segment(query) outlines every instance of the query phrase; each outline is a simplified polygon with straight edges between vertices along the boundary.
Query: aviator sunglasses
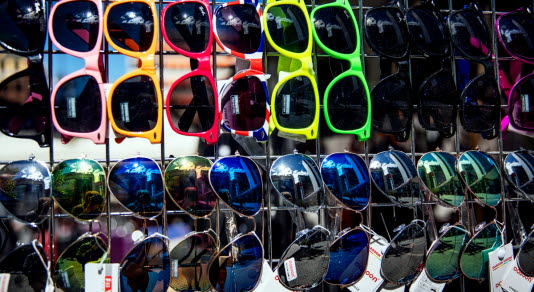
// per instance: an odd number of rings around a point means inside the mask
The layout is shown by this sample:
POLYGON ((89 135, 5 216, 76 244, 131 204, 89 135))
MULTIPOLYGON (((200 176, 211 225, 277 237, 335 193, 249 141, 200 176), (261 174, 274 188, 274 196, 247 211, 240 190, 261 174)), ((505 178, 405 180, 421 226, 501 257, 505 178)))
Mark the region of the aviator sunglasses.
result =
POLYGON ((504 162, 504 170, 509 182, 512 184, 517 191, 532 202, 534 202, 534 152, 530 150, 521 150, 512 152, 507 155, 504 162))

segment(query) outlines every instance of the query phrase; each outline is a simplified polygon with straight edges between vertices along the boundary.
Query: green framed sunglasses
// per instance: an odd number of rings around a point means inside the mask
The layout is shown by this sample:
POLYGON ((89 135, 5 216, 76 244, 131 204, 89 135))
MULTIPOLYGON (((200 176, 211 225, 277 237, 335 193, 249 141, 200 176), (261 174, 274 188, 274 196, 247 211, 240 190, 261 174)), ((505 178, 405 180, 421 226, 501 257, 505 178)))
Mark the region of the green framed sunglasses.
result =
POLYGON ((337 0, 334 2, 316 7, 311 13, 312 29, 313 36, 318 46, 331 57, 350 62, 350 68, 333 79, 326 88, 323 101, 324 116, 328 126, 333 132, 341 134, 355 134, 361 142, 370 138, 371 112, 370 92, 362 69, 360 36, 356 19, 349 2, 345 0, 337 0))

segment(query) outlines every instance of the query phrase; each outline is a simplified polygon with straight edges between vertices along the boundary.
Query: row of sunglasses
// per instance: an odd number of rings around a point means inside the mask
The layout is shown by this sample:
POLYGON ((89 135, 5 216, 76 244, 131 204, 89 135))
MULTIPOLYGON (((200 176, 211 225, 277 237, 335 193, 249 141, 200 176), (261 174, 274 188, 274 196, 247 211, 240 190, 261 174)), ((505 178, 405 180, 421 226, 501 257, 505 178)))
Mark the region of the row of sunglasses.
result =
MULTIPOLYGON (((34 160, 16 161, 6 165, 0 171, 0 202, 9 213, 23 222, 38 223, 48 217, 51 204, 50 193, 60 207, 73 217, 82 220, 93 220, 101 216, 107 201, 106 185, 121 205, 137 216, 147 219, 156 217, 162 212, 166 190, 171 200, 191 217, 207 217, 213 212, 218 198, 239 215, 249 217, 255 216, 262 208, 264 200, 264 186, 262 182, 262 171, 258 164, 248 157, 237 155, 220 158, 214 164, 209 159, 198 156, 186 156, 177 158, 170 162, 163 176, 159 164, 150 158, 136 157, 122 160, 111 166, 106 180, 106 172, 99 162, 87 159, 76 159, 66 160, 55 166, 52 175, 44 164, 34 160)), ((356 211, 364 210, 369 205, 371 190, 371 179, 382 194, 399 206, 412 207, 421 202, 421 189, 432 195, 438 203, 447 207, 458 208, 467 200, 474 200, 494 208, 501 200, 502 188, 499 167, 491 155, 480 151, 467 151, 457 158, 446 152, 430 152, 420 158, 416 167, 413 162, 405 153, 393 149, 375 155, 368 166, 360 156, 350 153, 334 153, 324 158, 320 169, 313 159, 303 154, 289 154, 276 159, 269 170, 270 182, 286 205, 306 211, 317 211, 325 202, 324 185, 328 191, 343 207, 356 211)), ((520 150, 507 155, 504 162, 504 169, 508 180, 517 192, 534 202, 534 151, 520 150)))
MULTIPOLYGON (((172 128, 180 134, 202 137, 209 145, 217 142, 220 126, 235 134, 254 137, 258 141, 267 141, 269 133, 276 129, 285 137, 312 139, 317 138, 320 106, 317 82, 313 71, 312 52, 312 35, 320 48, 332 57, 350 62, 350 69, 335 77, 325 89, 323 105, 325 119, 332 132, 355 135, 361 140, 369 139, 371 125, 377 130, 396 135, 400 141, 409 138, 414 102, 419 99, 419 121, 426 130, 438 131, 446 138, 455 134, 458 104, 463 128, 468 131, 482 133, 487 139, 496 137, 499 129, 500 95, 491 64, 492 51, 491 32, 481 11, 473 4, 448 16, 446 26, 431 0, 406 12, 395 6, 373 8, 366 12, 364 23, 368 43, 380 56, 399 62, 399 72, 381 80, 370 93, 362 69, 358 24, 349 2, 342 0, 316 7, 309 16, 304 1, 289 0, 269 1, 263 14, 260 4, 250 0, 230 2, 217 7, 212 16, 208 0, 181 0, 165 6, 161 14, 162 36, 172 49, 190 58, 193 71, 179 78, 169 89, 165 109, 172 128), (218 92, 210 65, 213 37, 224 50, 233 56, 250 61, 250 68, 239 72, 228 80, 219 82, 218 92), (450 67, 449 39, 466 59, 486 65, 486 73, 470 81, 460 95, 450 67), (444 67, 427 78, 417 90, 412 88, 406 66, 410 50, 425 56, 442 60, 444 67), (279 52, 278 79, 270 98, 263 69, 264 35, 275 50, 279 52)), ((0 85, 5 116, 1 130, 8 135, 35 139, 42 145, 49 144, 50 137, 48 119, 51 105, 53 122, 65 142, 74 137, 88 138, 97 143, 105 142, 108 117, 117 136, 145 137, 154 143, 161 142, 163 102, 154 62, 159 30, 155 2, 144 0, 112 2, 103 13, 101 0, 64 0, 52 7, 49 21, 50 39, 62 52, 85 59, 85 67, 61 79, 52 92, 51 104, 42 66, 41 52, 46 36, 43 8, 38 0, 18 0, 0 5, 0 12, 6 21, 1 24, 0 44, 10 51, 29 57, 29 68, 10 77, 0 85), (122 54, 139 59, 139 68, 126 74, 114 82, 107 99, 104 90, 104 68, 102 60, 102 33, 113 48, 122 54)), ((534 18, 529 9, 501 15, 496 24, 501 42, 513 57, 531 64, 534 60, 534 49, 529 47, 534 18)), ((533 128, 529 94, 534 86, 534 75, 530 74, 517 82, 510 92, 508 121, 517 129, 529 131, 533 128)))

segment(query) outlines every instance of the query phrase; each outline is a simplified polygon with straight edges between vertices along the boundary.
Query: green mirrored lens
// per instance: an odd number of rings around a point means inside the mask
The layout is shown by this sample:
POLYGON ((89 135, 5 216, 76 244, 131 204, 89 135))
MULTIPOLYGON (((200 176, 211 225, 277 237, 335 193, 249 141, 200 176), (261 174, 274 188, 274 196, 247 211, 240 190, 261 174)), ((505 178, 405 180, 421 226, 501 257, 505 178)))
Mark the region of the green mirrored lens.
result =
POLYGON ((460 276, 461 272, 459 264, 460 252, 462 251, 467 236, 467 232, 462 225, 458 227, 454 226, 448 230, 439 238, 431 252, 427 257, 426 268, 428 276, 433 280, 442 281, 446 281, 455 279, 460 276))
POLYGON ((488 225, 478 232, 470 241, 461 255, 460 262, 462 272, 468 277, 474 279, 485 279, 488 275, 488 253, 498 248, 502 244, 500 231, 494 223, 488 225))
POLYGON ((498 168, 494 159, 489 155, 480 151, 468 151, 459 158, 458 165, 458 172, 463 178, 468 187, 470 188, 474 195, 487 205, 494 206, 498 204, 501 198, 501 182, 498 168))
POLYGON ((437 198, 446 204, 455 207, 460 206, 464 199, 464 191, 455 167, 456 160, 453 155, 443 152, 431 152, 422 156, 418 163, 418 173, 423 183, 430 192, 437 198))

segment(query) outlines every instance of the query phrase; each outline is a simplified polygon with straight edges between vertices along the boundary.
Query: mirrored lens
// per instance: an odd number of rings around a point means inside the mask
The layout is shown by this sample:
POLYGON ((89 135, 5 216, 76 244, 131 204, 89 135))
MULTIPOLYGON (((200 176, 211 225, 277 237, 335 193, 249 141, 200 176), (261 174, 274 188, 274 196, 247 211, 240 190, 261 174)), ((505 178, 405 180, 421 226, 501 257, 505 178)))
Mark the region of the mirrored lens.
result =
POLYGON ((509 181, 518 189, 524 193, 530 200, 534 199, 534 154, 530 151, 516 151, 518 152, 513 152, 508 155, 507 156, 504 163, 504 169, 509 181))
POLYGON ((323 183, 320 172, 315 162, 310 157, 300 154, 292 154, 283 156, 274 161, 271 168, 270 173, 271 182, 276 190, 290 205, 305 209, 315 210, 319 208, 323 205, 324 201, 323 183))
POLYGON ((274 105, 276 112, 276 118, 279 125, 285 128, 296 129, 308 128, 313 123, 315 116, 316 106, 315 94, 312 82, 308 77, 302 76, 298 76, 290 79, 279 87, 276 97, 276 101, 274 105))
POLYGON ((241 131, 253 131, 259 129, 264 126, 266 115, 266 102, 267 98, 265 94, 265 89, 263 84, 257 76, 247 76, 233 81, 224 88, 224 91, 221 95, 221 100, 222 122, 230 129, 241 131))
POLYGON ((47 257, 42 245, 37 243, 36 247, 39 253, 34 248, 31 244, 26 244, 18 247, 14 250, 8 253, 0 262, 0 273, 10 274, 7 286, 7 291, 44 291, 45 289, 47 277, 47 271, 40 259, 39 255, 44 259, 45 263, 47 263, 47 257))
POLYGON ((463 202, 465 197, 463 187, 457 172, 456 169, 456 160, 454 156, 448 153, 442 152, 429 152, 421 157, 417 165, 418 172, 422 182, 427 189, 438 199, 449 206, 456 207, 460 206, 463 202))
POLYGON ((155 81, 145 75, 131 77, 119 84, 112 93, 111 97, 112 109, 112 116, 117 126, 123 130, 133 132, 143 132, 151 130, 156 126, 158 115, 158 98, 154 83, 155 81))
POLYGON ((433 11, 420 6, 417 6, 407 11, 406 16, 406 22, 408 25, 408 31, 412 41, 417 47, 420 50, 427 55, 432 56, 442 56, 448 53, 449 41, 443 25, 438 17, 433 12, 433 11))
POLYGON ((527 130, 534 130, 534 98, 530 98, 530 96, 534 90, 534 73, 524 78, 514 86, 512 91, 510 94, 509 107, 509 114, 510 122, 515 126, 520 129, 527 130))
POLYGON ((17 1, 3 1, 0 4, 0 19, 3 19, 0 23, 0 44, 8 48, 21 52, 38 52, 43 50, 45 40, 46 36, 45 9, 42 5, 42 2, 37 0, 19 0, 17 1))
POLYGON ((358 229, 354 229, 349 231, 334 241, 330 247, 330 259, 327 273, 324 281, 331 284, 338 285, 351 285, 360 279, 366 270, 369 253, 369 239, 365 231, 358 229))
POLYGON ((175 159, 168 165, 165 174, 165 185, 170 197, 179 207, 193 216, 201 217, 208 216, 213 210, 216 204, 216 197, 209 183, 209 171, 212 164, 210 160, 204 157, 192 156, 188 156, 175 159))
POLYGON ((308 48, 308 44, 310 40, 310 29, 308 22, 304 13, 299 6, 291 4, 283 4, 270 7, 266 12, 267 24, 267 29, 274 43, 284 50, 295 53, 302 53, 308 48))
POLYGON ((277 269, 280 283, 290 290, 299 290, 310 289, 320 284, 325 277, 328 270, 330 257, 328 236, 329 232, 320 226, 317 226, 312 229, 304 231, 299 236, 285 251, 281 257, 277 269), (294 274, 287 268, 291 260, 294 274))
POLYGON ((462 124, 465 130, 473 132, 479 132, 491 130, 496 126, 496 122, 499 120, 500 104, 500 96, 497 84, 494 78, 490 74, 485 74, 477 77, 470 82, 463 91, 461 96, 462 106, 462 113, 461 118, 462 124))
POLYGON ((491 33, 483 15, 476 10, 472 9, 465 9, 455 13, 452 13, 448 19, 449 30, 454 44, 464 56, 477 60, 483 60, 490 57, 492 44, 491 41, 491 33))
POLYGON ((150 159, 142 157, 138 157, 121 160, 111 168, 108 179, 108 186, 111 192, 122 205, 139 216, 146 218, 151 218, 157 216, 161 211, 163 206, 164 196, 163 181, 161 171, 157 163, 150 159))
POLYGON ((489 206, 494 206, 498 204, 501 198, 501 182, 498 167, 494 159, 486 153, 478 151, 468 151, 461 155, 458 161, 458 172, 464 180, 466 184, 476 197, 489 206))
POLYGON ((208 15, 209 11, 206 6, 196 2, 185 2, 175 4, 168 7, 163 19, 164 23, 163 23, 166 34, 171 44, 185 51, 199 53, 205 51, 207 48, 210 36, 210 20, 208 15))
POLYGON ((263 248, 257 236, 252 233, 248 233, 239 237, 225 247, 218 253, 212 259, 209 266, 209 280, 212 287, 217 291, 252 291, 258 283, 262 272, 263 258, 263 248))
POLYGON ((237 212, 245 216, 254 216, 258 212, 262 205, 263 199, 263 187, 260 173, 257 165, 249 158, 241 156, 223 157, 215 162, 212 167, 209 174, 209 180, 214 190, 220 199, 237 212))
POLYGON ((392 202, 405 206, 413 206, 419 199, 419 179, 414 165, 410 158, 403 152, 393 150, 379 153, 371 160, 369 167, 372 179, 375 184, 392 202))
POLYGON ((215 19, 216 33, 220 42, 229 49, 236 52, 248 54, 258 52, 262 39, 262 35, 261 24, 259 15, 254 6, 246 4, 237 4, 235 5, 230 5, 219 8, 214 15, 215 19))
POLYGON ((51 191, 51 178, 50 173, 45 165, 35 161, 15 161, 4 166, 0 171, 0 202, 5 209, 16 218, 27 223, 41 223, 47 216, 52 202, 50 197, 51 191))
POLYGON ((107 29, 112 42, 123 49, 138 52, 143 52, 148 50, 154 41, 154 34, 158 33, 154 28, 155 17, 152 12, 150 6, 142 2, 130 2, 128 3, 122 3, 112 7, 108 12, 107 23, 107 29))
POLYGON ((205 132, 213 127, 215 120, 215 98, 213 89, 208 78, 204 76, 193 76, 183 80, 174 87, 169 97, 170 116, 169 117, 172 124, 181 131, 191 133, 205 132))
POLYGON ((344 54, 350 54, 355 52, 358 42, 357 32, 354 19, 352 13, 343 7, 335 6, 331 6, 329 7, 322 7, 315 10, 313 22, 315 30, 320 41, 328 48, 336 52, 344 54))
POLYGON ((412 99, 411 86, 409 80, 398 74, 394 74, 387 77, 379 82, 371 91, 372 113, 372 125, 374 129, 384 132, 401 132, 408 131, 411 124, 412 114, 412 99))
POLYGON ((525 60, 530 60, 534 59, 534 16, 525 10, 523 11, 519 11, 506 14, 500 17, 497 21, 500 39, 506 49, 515 56, 525 60))
POLYGON ((460 253, 463 249, 467 239, 468 234, 463 226, 453 226, 444 233, 434 244, 429 255, 427 256, 426 267, 427 274, 431 279, 439 281, 446 281, 455 279, 461 275, 461 271, 459 265, 460 253))
POLYGON ((365 86, 362 80, 358 77, 354 75, 350 75, 342 78, 333 85, 328 93, 327 108, 330 121, 335 128, 339 130, 353 130, 362 128, 365 124, 367 120, 368 109, 367 104, 369 97, 365 86))
POLYGON ((408 37, 408 30, 404 20, 404 15, 400 9, 392 7, 382 7, 369 10, 365 16, 364 25, 367 42, 373 49, 377 53, 387 57, 396 59, 404 57, 408 52, 408 46, 409 42, 408 37))
POLYGON ((364 160, 355 154, 347 153, 336 153, 328 156, 323 160, 321 167, 321 175, 325 185, 332 195, 344 205, 356 211, 362 210, 366 208, 369 202, 370 196, 370 179, 368 169, 364 160))
POLYGON ((56 118, 59 126, 66 131, 82 133, 87 133, 95 131, 101 126, 102 114, 102 97, 98 83, 92 76, 84 75, 69 80, 63 84, 56 93, 54 103, 54 109, 56 118))
POLYGON ((458 93, 452 75, 448 72, 444 71, 440 71, 427 79, 423 84, 419 90, 419 97, 421 105, 419 112, 419 122, 428 130, 449 132, 455 124, 456 118, 456 112, 458 101, 458 93))
POLYGON ((469 241, 460 258, 460 264, 462 272, 468 277, 474 279, 485 279, 488 275, 488 254, 498 248, 501 244, 501 235, 496 225, 492 223, 488 225, 481 230, 469 241))
POLYGON ((53 197, 61 208, 75 218, 83 220, 90 220, 98 218, 101 214, 106 203, 106 192, 105 173, 103 167, 97 162, 93 160, 81 159, 64 160, 54 168, 53 174, 54 178, 53 185, 53 197))
POLYGON ((95 3, 88 1, 73 1, 75 2, 60 3, 56 10, 52 21, 54 36, 60 45, 70 50, 81 52, 87 52, 92 51, 100 37, 100 23, 98 7, 95 3))
POLYGON ((517 263, 519 268, 523 274, 529 277, 534 277, 534 232, 531 232, 528 236, 524 241, 517 256, 517 263))

